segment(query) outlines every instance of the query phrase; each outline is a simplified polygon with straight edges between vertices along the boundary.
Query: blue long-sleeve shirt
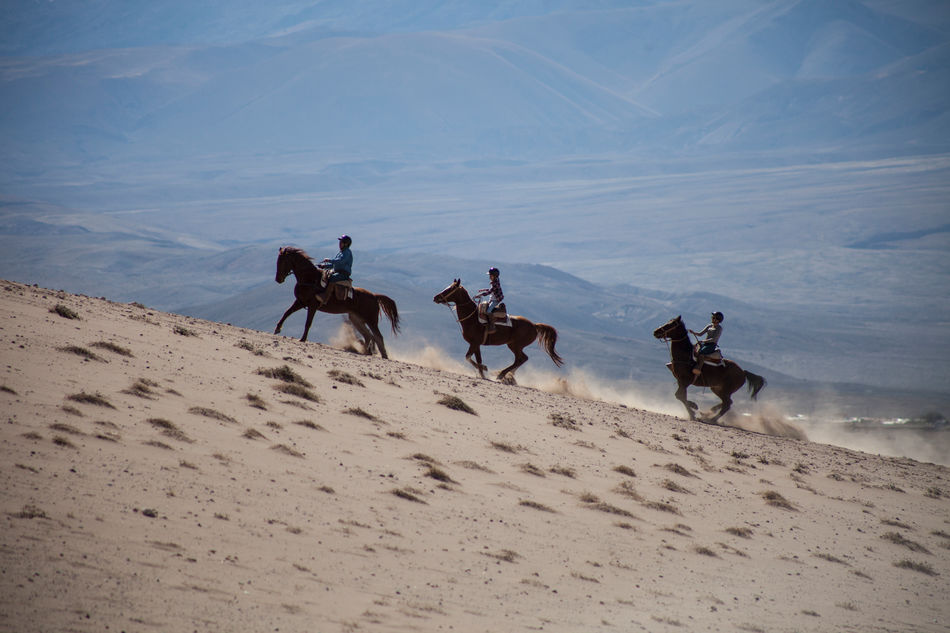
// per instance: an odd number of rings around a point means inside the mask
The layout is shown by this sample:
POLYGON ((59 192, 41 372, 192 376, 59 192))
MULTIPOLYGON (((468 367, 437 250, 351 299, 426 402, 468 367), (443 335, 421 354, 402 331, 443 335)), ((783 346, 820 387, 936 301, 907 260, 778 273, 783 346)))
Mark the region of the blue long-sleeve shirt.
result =
POLYGON ((331 268, 337 274, 350 278, 352 273, 353 257, 348 247, 341 250, 332 258, 328 262, 324 262, 319 265, 320 268, 331 268))

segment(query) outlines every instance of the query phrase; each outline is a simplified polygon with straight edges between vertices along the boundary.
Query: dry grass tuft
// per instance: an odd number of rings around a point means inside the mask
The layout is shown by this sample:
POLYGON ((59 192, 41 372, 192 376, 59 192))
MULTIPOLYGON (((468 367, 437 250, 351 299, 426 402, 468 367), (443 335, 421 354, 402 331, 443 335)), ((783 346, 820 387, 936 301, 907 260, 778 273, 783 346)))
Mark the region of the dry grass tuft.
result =
POLYGON ((913 531, 913 527, 907 524, 903 523, 898 520, 882 519, 881 522, 886 525, 903 529, 910 531, 913 531))
POLYGON ((673 505, 669 503, 657 501, 647 501, 642 503, 643 506, 654 510, 680 515, 680 511, 673 505))
POLYGON ((159 385, 153 381, 144 378, 136 381, 132 386, 125 390, 123 390, 123 393, 146 399, 154 400, 158 394, 152 389, 155 387, 159 387, 159 385))
POLYGON ((439 465, 442 463, 430 456, 426 454, 422 453, 416 453, 411 456, 412 459, 432 465, 439 465))
POLYGON ((497 450, 504 452, 515 454, 519 452, 519 448, 508 443, 502 442, 498 442, 492 441, 491 446, 497 450))
POLYGON ((145 445, 159 448, 165 450, 169 450, 173 451, 174 449, 173 447, 160 441, 154 440, 150 440, 142 443, 145 445))
POLYGON ((0 391, 11 394, 12 395, 19 395, 15 390, 5 385, 0 385, 0 391))
POLYGON ((248 428, 242 435, 243 438, 255 440, 260 439, 267 439, 265 435, 253 428, 248 428))
POLYGON ((439 468, 430 465, 425 475, 426 476, 441 482, 456 484, 458 483, 449 476, 446 472, 439 468))
POLYGON ((69 345, 67 346, 56 348, 60 351, 77 355, 87 360, 91 360, 103 362, 107 362, 107 361, 87 348, 74 345, 69 345))
POLYGON ((469 460, 463 460, 454 463, 462 467, 470 470, 474 470, 494 474, 494 471, 476 462, 469 460))
POLYGON ((833 563, 840 564, 846 566, 850 566, 849 563, 844 560, 830 554, 824 553, 818 553, 813 556, 833 563))
POLYGON ((446 395, 438 401, 438 403, 449 408, 450 409, 464 412, 473 415, 477 415, 477 413, 468 405, 458 397, 453 395, 446 395))
POLYGON ((516 559, 520 557, 515 551, 504 549, 497 553, 485 552, 481 552, 482 555, 501 561, 510 563, 514 563, 516 559))
POLYGON ((266 401, 257 394, 248 393, 245 397, 251 407, 266 411, 267 409, 266 401))
POLYGON ((632 483, 628 481, 623 481, 615 487, 613 491, 616 493, 636 501, 643 501, 643 497, 636 491, 632 483))
POLYGON ((54 436, 52 439, 53 444, 63 447, 68 448, 76 448, 76 446, 66 438, 61 436, 54 436))
POLYGON ((236 344, 236 347, 249 351, 255 355, 260 356, 265 356, 267 352, 257 347, 250 342, 246 340, 242 340, 236 344))
POLYGON ((36 506, 27 504, 23 506, 23 507, 19 512, 10 514, 13 518, 28 519, 41 518, 45 519, 48 518, 47 514, 43 510, 36 506))
POLYGON ((309 429, 319 431, 327 431, 324 427, 318 424, 308 420, 301 420, 293 423, 309 429))
POLYGON ((256 374, 281 381, 287 383, 300 385, 309 388, 314 386, 306 380, 287 365, 276 368, 260 368, 256 370, 256 374))
POLYGON ((173 439, 186 442, 194 442, 190 438, 173 423, 165 419, 159 418, 151 418, 146 421, 157 429, 161 430, 162 434, 173 439))
POLYGON ((122 356, 129 357, 133 357, 133 353, 128 349, 108 341, 98 341, 91 344, 91 346, 99 349, 103 349, 122 356))
POLYGON ((897 545, 900 545, 906 547, 912 551, 921 553, 932 554, 927 548, 920 544, 905 538, 904 536, 896 532, 886 532, 881 538, 897 545))
POLYGON ((319 396, 303 385, 295 383, 282 383, 274 386, 274 389, 285 394, 303 399, 312 402, 320 403, 320 399, 319 396))
POLYGON ((50 429, 61 432, 67 433, 73 435, 82 436, 86 434, 77 428, 65 423, 53 423, 49 425, 50 429))
POLYGON ((935 499, 939 499, 943 497, 944 493, 942 489, 938 487, 930 487, 924 492, 924 496, 935 499))
POLYGON ((694 551, 698 554, 715 558, 719 558, 715 551, 707 547, 703 546, 694 546, 694 551))
POLYGON ((79 314, 74 311, 68 307, 62 304, 57 304, 53 307, 48 312, 56 314, 64 318, 75 320, 81 320, 79 314))
POLYGON ((935 576, 939 575, 931 566, 925 563, 920 563, 905 559, 894 563, 894 566, 899 568, 913 570, 931 576, 935 576))
POLYGON ((282 444, 278 444, 270 447, 272 451, 273 450, 293 457, 302 458, 305 456, 302 453, 286 445, 282 444))
POLYGON ((769 490, 759 494, 766 500, 767 504, 773 506, 792 511, 797 511, 794 505, 786 499, 779 493, 777 491, 769 490))
POLYGON ((520 466, 521 471, 538 477, 546 477, 545 472, 541 469, 534 465, 529 463, 525 463, 520 466))
POLYGON ((237 420, 227 415, 206 407, 192 407, 187 411, 190 413, 229 423, 237 423, 237 420))
POLYGON ((177 325, 173 328, 173 332, 178 335, 188 337, 198 337, 198 334, 192 330, 179 325, 177 325))
POLYGON ((682 476, 687 477, 698 478, 693 473, 678 464, 672 463, 667 464, 662 467, 671 472, 682 476))
POLYGON ((370 420, 371 421, 379 421, 376 416, 367 412, 361 408, 358 407, 354 408, 350 408, 343 411, 343 413, 370 420))
POLYGON ((557 511, 543 504, 530 500, 519 500, 519 505, 533 509, 546 512, 553 513, 557 511))
POLYGON ((61 410, 65 413, 78 417, 84 417, 84 414, 77 408, 70 405, 61 405, 61 410))
POLYGON ((636 477, 637 475, 633 469, 625 465, 620 465, 613 468, 613 471, 620 473, 629 477, 636 477))
POLYGON ((665 479, 661 484, 662 487, 670 491, 682 494, 694 494, 690 490, 684 487, 669 479, 665 479))
POLYGON ((404 488, 400 489, 395 489, 391 490, 391 494, 403 499, 417 503, 424 504, 428 504, 425 500, 418 496, 415 491, 410 488, 404 488))
POLYGON ((70 395, 66 399, 76 402, 98 406, 112 409, 116 409, 107 399, 97 392, 96 394, 90 394, 83 392, 70 395))
POLYGON ((576 473, 575 469, 558 465, 550 467, 549 472, 571 478, 576 478, 576 473))
POLYGON ((551 422, 551 424, 557 427, 577 431, 581 430, 577 422, 570 416, 566 414, 557 413, 553 413, 548 416, 551 422))
POLYGON ((338 382, 351 385, 363 387, 365 386, 358 378, 344 371, 334 369, 327 372, 329 377, 338 382))
POLYGON ((752 536, 753 532, 750 528, 744 527, 730 527, 725 530, 726 532, 735 536, 748 539, 752 536))

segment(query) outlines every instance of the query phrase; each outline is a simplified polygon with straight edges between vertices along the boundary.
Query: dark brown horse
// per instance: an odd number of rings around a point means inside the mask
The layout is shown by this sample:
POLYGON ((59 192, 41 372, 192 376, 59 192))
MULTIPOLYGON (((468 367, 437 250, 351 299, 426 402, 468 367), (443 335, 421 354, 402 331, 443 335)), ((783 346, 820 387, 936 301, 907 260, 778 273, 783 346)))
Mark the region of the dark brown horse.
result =
POLYGON ((484 378, 487 367, 482 364, 480 345, 507 345, 515 355, 515 362, 498 373, 497 379, 514 384, 514 372, 527 361, 528 357, 523 350, 537 339, 554 363, 560 367, 564 362, 555 350, 557 331, 552 326, 541 323, 534 323, 524 317, 510 316, 511 325, 507 326, 497 322, 495 332, 486 336, 486 326, 480 323, 477 315, 478 307, 461 284, 459 279, 455 279, 453 283, 433 298, 434 303, 448 305, 455 304, 457 320, 461 326, 463 338, 470 345, 465 357, 478 371, 480 376, 484 378))
POLYGON ((399 331, 399 316, 395 302, 385 295, 373 293, 361 288, 353 287, 353 297, 340 300, 333 291, 330 298, 320 305, 316 297, 317 292, 324 290, 320 285, 323 272, 314 265, 310 256, 301 249, 293 247, 283 247, 279 251, 275 281, 282 284, 289 274, 293 273, 296 279, 296 284, 294 289, 295 301, 284 314, 276 326, 274 334, 280 333, 282 325, 289 315, 303 308, 308 308, 306 323, 301 341, 306 341, 316 310, 334 314, 346 314, 350 322, 363 338, 365 352, 371 355, 375 344, 383 358, 388 358, 383 339, 378 327, 380 309, 390 318, 393 334, 399 331))
POLYGON ((674 396, 683 403, 687 410, 690 420, 696 420, 695 413, 699 407, 687 398, 687 390, 690 385, 709 387, 712 392, 721 399, 721 403, 712 407, 713 411, 719 410, 713 417, 702 421, 716 423, 732 406, 731 395, 737 391, 747 382, 751 398, 755 400, 760 390, 767 385, 765 378, 741 369, 734 361, 723 359, 724 366, 704 365, 698 378, 691 372, 694 364, 693 346, 689 339, 687 328, 679 315, 655 330, 653 334, 656 338, 669 341, 670 345, 671 362, 667 366, 678 382, 678 388, 674 396))

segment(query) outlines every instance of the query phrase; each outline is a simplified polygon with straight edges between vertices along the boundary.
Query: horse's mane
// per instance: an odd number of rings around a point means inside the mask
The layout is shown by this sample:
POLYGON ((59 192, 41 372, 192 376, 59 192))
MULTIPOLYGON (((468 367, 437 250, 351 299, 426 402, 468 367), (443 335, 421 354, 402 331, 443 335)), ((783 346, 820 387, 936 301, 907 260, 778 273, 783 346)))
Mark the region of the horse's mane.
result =
POLYGON ((287 254, 296 254, 300 255, 304 257, 308 260, 314 259, 301 248, 291 246, 287 246, 283 247, 282 251, 287 254))

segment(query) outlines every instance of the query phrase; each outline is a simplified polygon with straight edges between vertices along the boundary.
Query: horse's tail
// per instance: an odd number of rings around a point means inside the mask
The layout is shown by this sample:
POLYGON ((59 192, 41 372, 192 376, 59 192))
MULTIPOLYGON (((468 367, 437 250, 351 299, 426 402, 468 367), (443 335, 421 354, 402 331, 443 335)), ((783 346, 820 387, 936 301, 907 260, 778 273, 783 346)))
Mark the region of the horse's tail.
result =
POLYGON ((558 336, 556 329, 549 325, 542 323, 535 323, 534 326, 537 332, 539 344, 551 358, 555 365, 559 366, 563 365, 564 361, 558 354, 555 349, 558 336))
POLYGON ((377 294, 376 296, 378 305, 389 319, 391 322, 392 330, 394 334, 398 333, 400 327, 398 310, 396 304, 392 299, 385 295, 377 294))
POLYGON ((759 392, 768 384, 764 377, 754 374, 748 371, 743 371, 748 385, 750 397, 752 400, 756 400, 759 392))

